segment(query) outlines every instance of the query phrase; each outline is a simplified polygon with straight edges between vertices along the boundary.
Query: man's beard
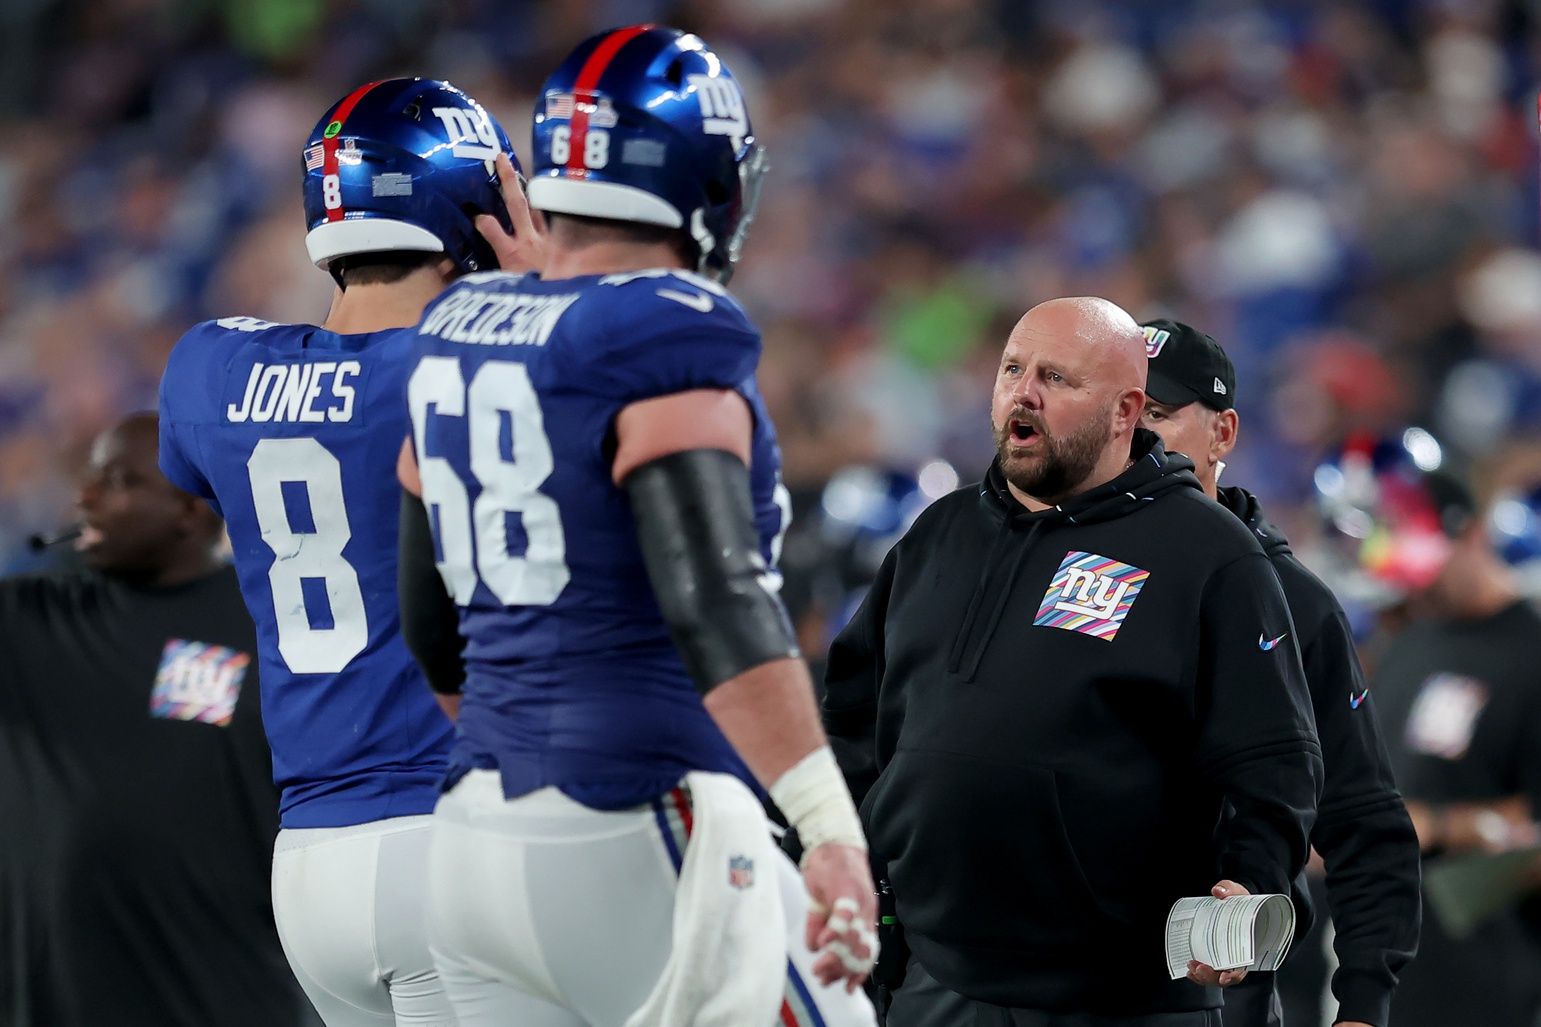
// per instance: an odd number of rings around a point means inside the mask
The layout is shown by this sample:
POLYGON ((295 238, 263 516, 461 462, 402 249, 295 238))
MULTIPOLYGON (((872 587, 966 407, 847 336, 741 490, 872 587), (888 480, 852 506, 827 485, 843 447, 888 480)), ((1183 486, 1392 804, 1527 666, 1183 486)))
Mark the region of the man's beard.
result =
POLYGON ((1062 438, 1051 435, 1038 417, 1021 410, 1013 410, 995 432, 1000 468, 1008 482, 1027 495, 1044 502, 1060 500, 1085 481, 1097 464, 1112 436, 1111 417, 1112 407, 1110 403, 1074 431, 1062 438), (1030 423, 1042 440, 1040 453, 1024 456, 1012 456, 1009 444, 1012 439, 1010 423, 1013 419, 1030 423))

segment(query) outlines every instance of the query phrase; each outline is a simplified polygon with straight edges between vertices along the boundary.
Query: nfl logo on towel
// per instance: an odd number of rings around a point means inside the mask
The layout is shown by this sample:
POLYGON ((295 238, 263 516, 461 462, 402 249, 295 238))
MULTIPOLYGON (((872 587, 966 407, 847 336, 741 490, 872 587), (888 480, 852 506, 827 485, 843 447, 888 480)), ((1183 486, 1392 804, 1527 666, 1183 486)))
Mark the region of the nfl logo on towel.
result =
POLYGON ((754 861, 741 855, 730 856, 728 863, 728 882, 732 887, 742 890, 752 886, 754 881, 754 861))

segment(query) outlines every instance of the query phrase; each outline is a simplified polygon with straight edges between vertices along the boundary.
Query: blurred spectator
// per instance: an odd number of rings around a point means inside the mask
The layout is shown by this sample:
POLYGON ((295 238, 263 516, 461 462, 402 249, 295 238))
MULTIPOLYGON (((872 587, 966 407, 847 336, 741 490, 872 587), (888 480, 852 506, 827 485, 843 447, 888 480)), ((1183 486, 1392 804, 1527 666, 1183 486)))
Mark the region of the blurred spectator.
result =
POLYGON ((13 578, 0 583, 0 792, 0 921, 0 1022, 11 1027, 285 1027, 314 1022, 281 951, 269 896, 268 865, 277 826, 277 797, 260 712, 253 629, 232 570, 221 561, 222 521, 201 501, 174 488, 157 470, 157 418, 141 413, 97 439, 78 502, 83 520, 76 547, 87 569, 13 578))
MULTIPOLYGON (((507 124, 523 122, 539 80, 570 43, 607 23, 652 18, 695 28, 735 57, 775 163, 750 256, 734 286, 767 329, 766 392, 786 445, 786 477, 815 491, 846 462, 912 465, 939 454, 973 476, 991 452, 980 396, 1000 313, 1052 295, 1103 294, 1143 317, 1173 314, 1223 331, 1251 388, 1245 417, 1272 411, 1282 429, 1303 415, 1352 420, 1354 365, 1311 366, 1321 340, 1346 339, 1393 385, 1397 417, 1435 421, 1467 460, 1541 424, 1541 346, 1532 97, 1541 57, 1534 4, 1413 2, 1173 3, 828 0, 524 3, 339 0, 188 4, 174 0, 17 0, 0 13, 0 118, 9 140, 0 164, 0 524, 0 565, 21 558, 20 539, 57 522, 90 438, 124 411, 147 405, 168 344, 188 323, 230 310, 281 321, 319 317, 328 298, 297 256, 303 225, 293 193, 308 112, 358 79, 416 73, 447 77, 481 96, 507 124), (1296 384, 1328 377, 1336 387, 1303 398, 1296 384)), ((1236 459, 1269 469, 1262 497, 1288 526, 1305 498, 1315 439, 1266 441, 1260 432, 1236 459)))
POLYGON ((1324 511, 1358 567, 1404 600, 1380 638, 1372 644, 1373 666, 1365 696, 1373 690, 1396 776, 1423 849, 1426 916, 1418 957, 1404 970, 1392 1003, 1391 1022, 1401 1027, 1447 1027, 1454 1024, 1533 1027, 1541 1007, 1541 891, 1522 891, 1477 913, 1484 903, 1477 893, 1454 906, 1431 899, 1442 894, 1430 882, 1453 861, 1522 850, 1541 841, 1535 819, 1541 808, 1541 683, 1530 660, 1541 631, 1541 614, 1522 597, 1467 486, 1445 468, 1442 448, 1427 432, 1412 428, 1392 439, 1353 438, 1315 473, 1324 511))

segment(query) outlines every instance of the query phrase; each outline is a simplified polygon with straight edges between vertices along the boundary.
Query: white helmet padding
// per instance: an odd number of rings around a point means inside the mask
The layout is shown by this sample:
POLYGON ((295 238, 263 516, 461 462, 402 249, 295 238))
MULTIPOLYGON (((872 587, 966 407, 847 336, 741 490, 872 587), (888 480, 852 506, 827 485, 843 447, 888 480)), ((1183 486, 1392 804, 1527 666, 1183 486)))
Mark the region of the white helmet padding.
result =
POLYGON ((679 228, 684 227, 684 219, 679 211, 663 199, 636 187, 615 183, 568 178, 536 177, 528 183, 529 204, 540 211, 679 228))
POLYGON ((322 223, 306 234, 306 245, 309 257, 316 266, 325 268, 329 261, 340 257, 363 253, 402 251, 444 252, 444 245, 435 235, 421 227, 398 220, 379 218, 355 218, 322 223))

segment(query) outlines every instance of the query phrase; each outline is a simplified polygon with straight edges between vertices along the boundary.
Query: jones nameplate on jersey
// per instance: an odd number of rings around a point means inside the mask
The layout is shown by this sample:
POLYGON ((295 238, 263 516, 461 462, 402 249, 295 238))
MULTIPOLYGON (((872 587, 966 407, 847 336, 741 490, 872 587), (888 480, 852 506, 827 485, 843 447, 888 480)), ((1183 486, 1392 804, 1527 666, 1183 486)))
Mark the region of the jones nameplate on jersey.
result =
POLYGON ((240 399, 226 404, 225 417, 231 423, 256 422, 349 422, 354 416, 356 391, 362 371, 361 363, 355 360, 287 364, 253 363, 240 391, 240 399))

